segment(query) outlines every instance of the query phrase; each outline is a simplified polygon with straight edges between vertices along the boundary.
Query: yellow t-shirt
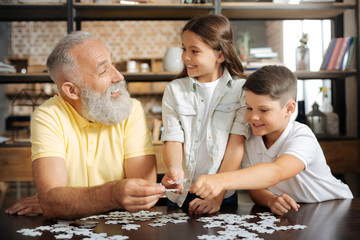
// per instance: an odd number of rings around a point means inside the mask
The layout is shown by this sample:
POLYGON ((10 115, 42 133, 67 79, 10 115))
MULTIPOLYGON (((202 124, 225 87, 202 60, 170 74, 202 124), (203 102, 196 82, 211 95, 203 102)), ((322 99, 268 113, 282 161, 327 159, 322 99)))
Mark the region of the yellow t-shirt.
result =
POLYGON ((31 125, 32 161, 44 157, 59 157, 65 160, 68 176, 68 186, 75 187, 82 187, 99 185, 114 180, 120 180, 124 178, 124 159, 140 156, 154 154, 154 150, 152 145, 145 115, 143 110, 139 101, 132 99, 132 111, 129 117, 119 124, 115 125, 106 125, 89 122, 78 114, 76 110, 60 96, 54 96, 47 101, 35 110, 32 116, 31 125))

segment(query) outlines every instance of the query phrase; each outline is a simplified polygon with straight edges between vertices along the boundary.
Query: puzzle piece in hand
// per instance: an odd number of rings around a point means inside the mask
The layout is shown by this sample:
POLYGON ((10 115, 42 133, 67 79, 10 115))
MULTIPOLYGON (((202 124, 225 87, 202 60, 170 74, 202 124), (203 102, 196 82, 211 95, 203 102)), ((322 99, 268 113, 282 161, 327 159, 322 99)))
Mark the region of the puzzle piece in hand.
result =
POLYGON ((187 181, 187 179, 180 179, 176 181, 169 181, 170 184, 178 184, 183 183, 187 181))
POLYGON ((166 192, 174 192, 178 191, 178 189, 166 189, 166 192))

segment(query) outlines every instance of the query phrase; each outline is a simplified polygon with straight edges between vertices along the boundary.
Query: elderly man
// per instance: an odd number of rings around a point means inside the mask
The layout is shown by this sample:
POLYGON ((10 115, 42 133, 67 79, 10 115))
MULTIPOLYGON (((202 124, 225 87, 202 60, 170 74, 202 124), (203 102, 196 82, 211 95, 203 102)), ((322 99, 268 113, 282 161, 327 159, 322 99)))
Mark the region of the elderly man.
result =
POLYGON ((137 100, 131 99, 126 89, 124 78, 120 72, 113 66, 111 54, 105 45, 86 32, 79 31, 70 34, 62 39, 55 47, 47 60, 47 67, 51 77, 58 87, 59 95, 53 97, 36 109, 32 116, 31 125, 31 134, 33 169, 33 175, 38 195, 33 197, 25 198, 8 209, 8 213, 25 214, 31 212, 39 212, 48 217, 67 218, 81 217, 108 211, 114 209, 125 209, 129 211, 137 211, 151 208, 165 192, 164 187, 156 184, 156 161, 147 126, 147 122, 141 105, 137 100))

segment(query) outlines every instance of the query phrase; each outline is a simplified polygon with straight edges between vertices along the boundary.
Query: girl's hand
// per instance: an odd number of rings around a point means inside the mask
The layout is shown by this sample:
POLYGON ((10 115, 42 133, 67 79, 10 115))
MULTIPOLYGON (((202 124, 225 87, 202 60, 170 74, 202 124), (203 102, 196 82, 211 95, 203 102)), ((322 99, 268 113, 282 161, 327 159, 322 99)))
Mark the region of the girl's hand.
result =
POLYGON ((196 198, 189 203, 189 213, 192 214, 211 214, 216 212, 219 211, 221 204, 223 199, 220 199, 220 200, 216 198, 210 199, 204 199, 196 198))
POLYGON ((183 183, 177 184, 173 184, 174 181, 180 180, 184 178, 184 172, 182 168, 170 167, 163 178, 161 182, 162 185, 166 187, 164 188, 171 189, 177 189, 179 190, 175 193, 181 194, 184 188, 183 185, 183 183))
POLYGON ((210 175, 201 175, 197 180, 194 185, 193 184, 190 188, 190 192, 195 194, 200 197, 204 199, 211 199, 219 195, 224 189, 225 184, 220 174, 212 174, 210 175))
POLYGON ((290 209, 294 209, 296 212, 300 207, 300 205, 295 202, 289 195, 283 193, 279 196, 276 197, 269 200, 268 205, 272 212, 279 215, 283 215, 287 213, 290 209))

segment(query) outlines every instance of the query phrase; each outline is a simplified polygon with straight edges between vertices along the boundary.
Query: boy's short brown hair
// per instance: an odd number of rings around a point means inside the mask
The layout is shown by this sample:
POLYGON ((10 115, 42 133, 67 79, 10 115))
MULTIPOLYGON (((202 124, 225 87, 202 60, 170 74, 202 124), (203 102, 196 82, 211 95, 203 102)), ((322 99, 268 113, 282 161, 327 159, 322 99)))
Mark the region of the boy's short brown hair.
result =
POLYGON ((271 99, 275 100, 279 100, 282 106, 291 98, 296 102, 297 90, 297 79, 294 73, 285 66, 269 65, 261 68, 257 70, 253 73, 249 75, 243 87, 244 91, 250 91, 258 95, 268 95, 271 99))

